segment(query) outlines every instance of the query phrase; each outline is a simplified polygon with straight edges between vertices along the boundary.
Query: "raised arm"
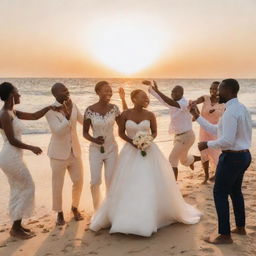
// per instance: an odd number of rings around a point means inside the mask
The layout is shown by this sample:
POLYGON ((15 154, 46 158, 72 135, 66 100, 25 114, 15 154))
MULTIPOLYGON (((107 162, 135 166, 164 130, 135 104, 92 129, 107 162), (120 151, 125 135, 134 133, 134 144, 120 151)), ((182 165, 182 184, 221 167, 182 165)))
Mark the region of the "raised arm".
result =
POLYGON ((28 120, 37 120, 41 118, 50 110, 55 110, 56 107, 52 106, 48 106, 40 110, 33 113, 29 113, 16 110, 16 115, 19 119, 28 120))
POLYGON ((202 96, 200 97, 194 101, 192 101, 192 103, 199 104, 203 103, 205 100, 204 96, 202 96))
POLYGON ((15 147, 27 150, 29 150, 38 155, 42 153, 42 150, 38 147, 26 144, 16 138, 15 139, 13 128, 12 119, 11 115, 7 112, 3 112, 1 116, 1 124, 9 143, 15 147))
POLYGON ((122 107, 123 111, 128 109, 128 108, 125 98, 125 92, 123 88, 121 86, 119 89, 119 95, 122 102, 122 107))
POLYGON ((55 115, 53 111, 49 111, 46 115, 46 118, 50 128, 51 132, 57 135, 57 136, 61 136, 68 131, 69 128, 70 130, 70 121, 65 118, 65 116, 61 119, 56 115, 55 115))
POLYGON ((167 96, 161 92, 159 90, 156 82, 154 80, 154 85, 149 81, 143 81, 143 85, 144 84, 148 86, 149 86, 149 93, 151 94, 161 102, 168 107, 173 107, 180 108, 180 105, 175 101, 167 96))

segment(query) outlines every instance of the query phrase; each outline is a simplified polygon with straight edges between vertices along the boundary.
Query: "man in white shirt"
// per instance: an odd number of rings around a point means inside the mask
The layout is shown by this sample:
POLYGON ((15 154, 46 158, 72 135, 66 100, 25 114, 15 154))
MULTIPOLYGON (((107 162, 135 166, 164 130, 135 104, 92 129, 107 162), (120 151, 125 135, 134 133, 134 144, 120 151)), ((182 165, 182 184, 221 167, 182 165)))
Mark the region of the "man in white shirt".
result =
POLYGON ((143 81, 143 85, 144 84, 149 86, 149 93, 151 94, 167 107, 169 107, 171 123, 170 121, 169 132, 170 134, 174 134, 174 146, 170 154, 169 159, 177 181, 178 175, 178 166, 179 160, 183 166, 190 166, 191 169, 194 169, 194 162, 202 160, 199 156, 188 155, 190 149, 194 143, 195 139, 194 133, 192 129, 192 119, 188 109, 189 103, 183 96, 184 92, 183 87, 178 85, 173 88, 171 96, 172 98, 168 97, 159 91, 158 87, 155 80, 153 86, 150 81, 143 81))
POLYGON ((65 85, 61 83, 55 83, 52 88, 52 93, 56 100, 55 104, 53 105, 59 107, 59 112, 49 111, 46 116, 52 135, 48 150, 48 155, 50 158, 50 162, 52 170, 52 184, 53 206, 53 210, 57 212, 57 225, 64 225, 65 223, 62 208, 62 192, 66 170, 68 170, 71 179, 73 183, 72 192, 72 211, 76 221, 82 220, 83 218, 78 209, 83 183, 83 168, 81 156, 81 150, 76 129, 77 122, 83 125, 83 117, 75 104, 71 101, 69 92, 65 85))
POLYGON ((249 150, 251 145, 252 129, 252 125, 250 113, 245 106, 238 101, 237 96, 239 89, 239 85, 237 81, 233 79, 227 79, 222 81, 219 87, 219 103, 226 103, 226 109, 217 126, 210 123, 200 116, 195 106, 192 106, 191 113, 199 124, 207 131, 218 136, 215 141, 201 142, 198 145, 200 151, 201 151, 207 148, 217 148, 222 150, 217 167, 216 174, 216 178, 214 188, 214 198, 218 219, 218 231, 219 235, 217 237, 209 238, 205 241, 215 244, 232 243, 231 232, 242 235, 246 235, 245 224, 245 211, 243 195, 241 189, 244 174, 251 162, 251 156, 249 150), (230 196, 232 200, 236 224, 236 228, 230 231, 229 210, 228 196, 230 196))

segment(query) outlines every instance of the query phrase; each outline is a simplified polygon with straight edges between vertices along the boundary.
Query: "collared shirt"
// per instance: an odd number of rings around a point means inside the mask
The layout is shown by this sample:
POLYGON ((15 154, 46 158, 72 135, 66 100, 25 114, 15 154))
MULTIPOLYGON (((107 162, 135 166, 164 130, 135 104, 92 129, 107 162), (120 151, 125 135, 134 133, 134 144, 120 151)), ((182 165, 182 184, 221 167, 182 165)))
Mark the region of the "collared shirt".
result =
POLYGON ((202 127, 202 128, 211 133, 217 136, 217 140, 210 141, 207 143, 208 147, 213 148, 224 150, 229 150, 238 151, 242 150, 249 149, 251 145, 252 133, 252 125, 251 116, 248 110, 244 105, 239 102, 237 98, 229 100, 226 104, 226 109, 222 117, 217 125, 211 124, 203 118, 201 117, 198 118, 197 121, 202 127))
POLYGON ((169 133, 172 134, 178 134, 186 132, 192 130, 192 120, 191 115, 188 108, 189 104, 189 102, 183 97, 178 101, 177 102, 180 106, 180 108, 175 107, 171 106, 164 101, 152 88, 149 88, 149 93, 151 94, 163 104, 167 107, 169 108, 169 112, 171 121, 169 127, 169 133))

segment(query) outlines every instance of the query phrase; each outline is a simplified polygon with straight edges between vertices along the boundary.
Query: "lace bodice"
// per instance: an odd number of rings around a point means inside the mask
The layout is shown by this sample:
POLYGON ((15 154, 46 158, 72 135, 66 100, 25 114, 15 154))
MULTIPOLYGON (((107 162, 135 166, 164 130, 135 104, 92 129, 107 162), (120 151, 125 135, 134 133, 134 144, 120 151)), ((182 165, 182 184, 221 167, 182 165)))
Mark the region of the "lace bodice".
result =
POLYGON ((92 109, 87 108, 85 112, 85 119, 90 119, 93 133, 93 137, 103 136, 105 140, 105 144, 109 143, 113 143, 114 139, 114 126, 116 118, 120 115, 120 113, 119 109, 115 104, 114 107, 108 112, 103 116, 100 114, 91 110, 92 109))
POLYGON ((126 132, 128 137, 130 138, 134 138, 137 132, 144 132, 148 134, 150 134, 150 121, 148 120, 144 120, 137 124, 137 123, 131 120, 127 120, 126 123, 126 132))
MULTIPOLYGON (((14 113, 10 111, 10 113, 13 118, 12 122, 13 126, 14 135, 16 139, 21 140, 22 134, 24 132, 25 128, 24 124, 18 119, 14 113)), ((8 141, 8 140, 5 133, 3 129, 0 129, 1 134, 3 138, 4 143, 7 143, 8 141)))

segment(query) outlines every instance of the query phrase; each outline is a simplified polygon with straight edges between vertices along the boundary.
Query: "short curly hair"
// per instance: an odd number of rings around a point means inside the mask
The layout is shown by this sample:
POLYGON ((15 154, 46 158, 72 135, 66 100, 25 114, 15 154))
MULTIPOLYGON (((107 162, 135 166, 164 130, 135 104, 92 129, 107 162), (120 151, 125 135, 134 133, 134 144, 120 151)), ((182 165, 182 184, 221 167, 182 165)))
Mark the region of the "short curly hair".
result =
POLYGON ((6 101, 9 97, 10 95, 13 91, 15 87, 10 83, 8 82, 2 82, 4 83, 0 84, 0 97, 2 101, 6 101))
POLYGON ((97 83, 96 82, 95 88, 95 92, 98 93, 101 88, 106 85, 108 85, 110 84, 106 81, 101 81, 97 83))

